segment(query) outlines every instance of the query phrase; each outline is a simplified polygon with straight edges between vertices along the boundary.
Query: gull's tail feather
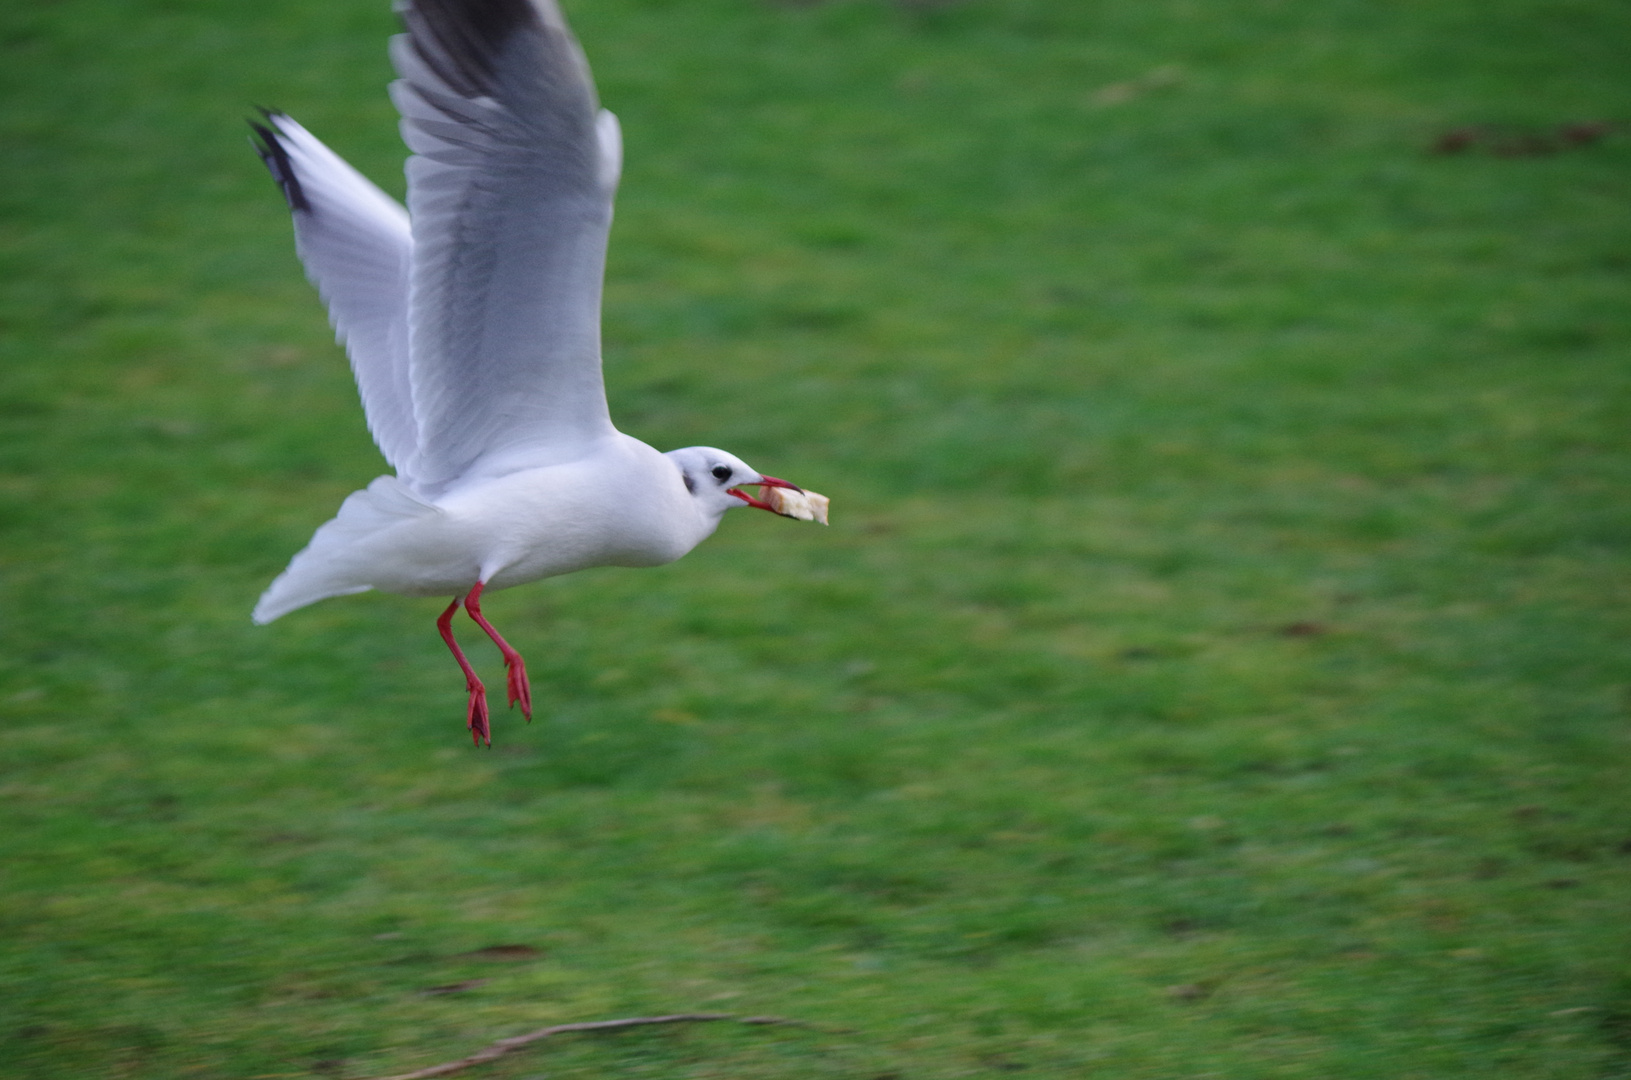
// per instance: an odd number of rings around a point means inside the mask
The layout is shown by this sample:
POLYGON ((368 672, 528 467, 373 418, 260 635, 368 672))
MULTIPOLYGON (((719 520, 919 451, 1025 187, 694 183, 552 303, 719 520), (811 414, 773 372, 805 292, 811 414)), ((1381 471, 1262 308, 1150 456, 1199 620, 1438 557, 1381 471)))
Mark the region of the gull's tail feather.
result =
POLYGON ((321 526, 312 538, 261 596, 251 616, 256 624, 266 624, 290 612, 324 599, 367 591, 375 587, 371 579, 376 562, 373 540, 389 529, 411 519, 437 515, 441 511, 413 496, 394 476, 380 476, 365 489, 348 495, 335 518, 321 526))
POLYGON ((290 612, 328 598, 370 591, 374 587, 367 585, 339 586, 315 581, 296 573, 294 563, 278 577, 261 597, 252 613, 252 620, 258 625, 264 625, 290 612))

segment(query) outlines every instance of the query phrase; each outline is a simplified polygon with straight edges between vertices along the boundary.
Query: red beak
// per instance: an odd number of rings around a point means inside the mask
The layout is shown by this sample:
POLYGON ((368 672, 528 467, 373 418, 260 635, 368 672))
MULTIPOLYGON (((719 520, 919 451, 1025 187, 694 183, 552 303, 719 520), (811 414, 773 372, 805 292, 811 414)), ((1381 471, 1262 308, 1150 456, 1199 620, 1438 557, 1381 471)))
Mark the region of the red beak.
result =
MULTIPOLYGON (((727 489, 727 493, 741 499, 750 506, 764 510, 775 512, 770 505, 746 493, 738 488, 727 489)), ((802 493, 803 489, 794 484, 771 476, 761 475, 761 481, 746 486, 780 487, 793 490, 802 493)))

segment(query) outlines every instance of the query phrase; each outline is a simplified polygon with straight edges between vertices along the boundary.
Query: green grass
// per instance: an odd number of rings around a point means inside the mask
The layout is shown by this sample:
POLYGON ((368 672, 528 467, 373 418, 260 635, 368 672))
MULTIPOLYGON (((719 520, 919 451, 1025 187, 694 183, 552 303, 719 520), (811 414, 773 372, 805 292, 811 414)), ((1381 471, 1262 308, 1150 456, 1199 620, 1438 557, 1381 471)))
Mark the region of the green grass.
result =
POLYGON ((754 0, 574 0, 569 8, 629 146, 607 294, 607 381, 619 425, 660 447, 713 443, 835 498, 828 531, 744 513, 672 568, 588 573, 495 596, 488 611, 532 664, 541 719, 497 718, 492 752, 468 747, 458 675, 431 627, 438 605, 384 596, 331 602, 257 629, 246 618, 257 593, 345 495, 381 469, 316 298, 299 275, 281 202, 243 141, 249 104, 281 106, 395 190, 402 153, 385 96, 385 0, 61 0, 0 10, 0 636, 0 1073, 34 1078, 368 1076, 420 1067, 548 1023, 687 1009, 786 1014, 817 1029, 671 1028, 545 1043, 472 1076, 521 1078, 1410 1077, 1631 1077, 1631 572, 1631 132, 1550 156, 1427 153, 1446 128, 1631 119, 1631 9, 1612 0, 1161 0, 765 3, 754 0), (540 950, 508 964, 470 954, 503 943, 540 950))

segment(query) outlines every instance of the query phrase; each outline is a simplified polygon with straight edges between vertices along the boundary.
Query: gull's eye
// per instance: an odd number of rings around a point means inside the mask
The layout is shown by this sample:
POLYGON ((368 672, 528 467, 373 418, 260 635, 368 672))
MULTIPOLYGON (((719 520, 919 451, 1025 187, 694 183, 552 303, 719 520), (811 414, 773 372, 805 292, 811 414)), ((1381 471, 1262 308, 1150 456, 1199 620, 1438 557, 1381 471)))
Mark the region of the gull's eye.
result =
POLYGON ((728 480, 732 475, 732 468, 723 464, 718 464, 713 467, 711 471, 712 475, 721 482, 728 480))

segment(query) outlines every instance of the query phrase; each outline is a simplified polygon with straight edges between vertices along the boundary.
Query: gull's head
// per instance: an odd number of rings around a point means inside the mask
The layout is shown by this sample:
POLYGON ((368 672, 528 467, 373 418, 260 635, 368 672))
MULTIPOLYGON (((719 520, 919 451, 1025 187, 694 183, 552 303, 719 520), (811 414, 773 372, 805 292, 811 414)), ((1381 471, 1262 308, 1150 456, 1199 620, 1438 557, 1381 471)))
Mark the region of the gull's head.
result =
POLYGON ((665 454, 679 469, 687 489, 704 514, 717 518, 727 510, 746 505, 775 512, 772 506, 742 490, 746 487, 776 487, 801 490, 791 483, 759 473, 737 457, 721 450, 708 447, 688 447, 665 454))

